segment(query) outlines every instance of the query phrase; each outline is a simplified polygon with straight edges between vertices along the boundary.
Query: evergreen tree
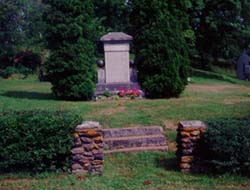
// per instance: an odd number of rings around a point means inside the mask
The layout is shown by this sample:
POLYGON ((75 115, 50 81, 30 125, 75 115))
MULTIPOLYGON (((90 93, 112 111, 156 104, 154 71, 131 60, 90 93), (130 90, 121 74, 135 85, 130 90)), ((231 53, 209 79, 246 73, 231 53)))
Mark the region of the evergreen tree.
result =
POLYGON ((47 35, 48 47, 50 50, 50 56, 46 64, 46 69, 51 82, 53 86, 52 90, 56 97, 61 99, 80 100, 86 100, 91 98, 94 92, 95 86, 95 67, 94 46, 95 24, 93 8, 93 2, 90 0, 46 0, 45 2, 50 6, 47 13, 45 15, 45 19, 48 25, 47 35))
POLYGON ((135 59, 138 70, 138 75, 140 82, 148 97, 154 98, 171 97, 178 97, 187 83, 187 80, 189 64, 187 48, 187 44, 184 37, 184 25, 189 25, 183 23, 186 9, 185 4, 179 4, 183 7, 178 7, 174 1, 156 0, 131 0, 130 4, 132 11, 131 18, 131 22, 133 29, 135 52, 135 59), (181 10, 183 13, 179 14, 181 10))

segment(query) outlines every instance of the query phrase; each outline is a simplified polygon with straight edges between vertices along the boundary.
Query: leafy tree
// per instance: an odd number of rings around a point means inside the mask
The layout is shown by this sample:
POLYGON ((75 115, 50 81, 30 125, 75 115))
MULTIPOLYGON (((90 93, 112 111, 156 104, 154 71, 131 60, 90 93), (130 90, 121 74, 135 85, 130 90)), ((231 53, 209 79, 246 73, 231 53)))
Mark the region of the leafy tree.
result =
POLYGON ((37 53, 41 53, 45 47, 44 33, 46 28, 46 23, 44 22, 42 17, 44 12, 46 8, 44 4, 42 4, 41 0, 25 0, 28 2, 24 4, 25 8, 25 14, 24 12, 25 18, 25 23, 23 27, 23 29, 25 32, 25 36, 21 45, 20 48, 29 50, 37 53))
POLYGON ((211 61, 217 62, 219 58, 230 59, 237 57, 244 48, 247 47, 250 41, 250 24, 249 20, 250 16, 249 10, 250 4, 250 0, 234 0, 236 1, 226 0, 215 1, 209 0, 192 0, 192 7, 190 10, 191 25, 195 31, 197 42, 196 46, 202 59, 202 65, 204 69, 211 61))
POLYGON ((138 70, 138 76, 141 84, 145 91, 147 96, 152 98, 171 97, 178 97, 187 83, 187 80, 189 64, 187 48, 187 44, 184 37, 184 26, 188 25, 184 19, 186 8, 187 10, 186 4, 178 3, 174 1, 156 0, 131 0, 130 4, 132 12, 131 17, 131 22, 133 29, 133 31, 136 61, 138 70))
POLYGON ((18 43, 22 34, 22 31, 20 31, 20 22, 23 18, 21 12, 20 7, 22 7, 22 3, 18 0, 11 1, 3 0, 1 1, 0 2, 0 29, 1 27, 0 34, 0 60, 1 68, 8 66, 9 66, 13 63, 13 59, 15 54, 15 50, 14 45, 18 43))
POLYGON ((129 28, 129 9, 127 5, 126 0, 94 0, 95 13, 96 17, 100 19, 102 24, 106 29, 106 30, 110 30, 120 32, 120 31, 124 32, 128 32, 129 28))
POLYGON ((52 89, 55 96, 61 99, 68 99, 72 100, 89 99, 92 97, 95 86, 94 78, 95 80, 95 69, 94 65, 95 61, 94 52, 94 44, 93 44, 95 32, 95 23, 93 7, 93 2, 90 0, 48 0, 44 1, 50 6, 44 17, 48 26, 47 35, 48 47, 50 50, 50 56, 45 65, 51 82, 53 86, 52 89))
POLYGON ((35 0, 0 0, 0 29, 1 27, 0 34, 0 68, 4 68, 8 66, 14 66, 14 59, 17 52, 21 50, 28 49, 33 51, 38 48, 42 46, 43 42, 42 35, 44 28, 45 28, 41 17, 43 10, 43 6, 39 0, 33 1, 35 0))

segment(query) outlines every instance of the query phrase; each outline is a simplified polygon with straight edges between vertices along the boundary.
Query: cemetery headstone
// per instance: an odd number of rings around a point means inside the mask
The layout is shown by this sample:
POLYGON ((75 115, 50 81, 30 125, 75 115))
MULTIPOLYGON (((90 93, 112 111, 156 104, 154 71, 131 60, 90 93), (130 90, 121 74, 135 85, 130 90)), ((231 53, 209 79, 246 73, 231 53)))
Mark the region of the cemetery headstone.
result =
POLYGON ((237 63, 237 77, 242 80, 250 80, 250 54, 245 51, 241 54, 241 55, 237 63))
POLYGON ((129 53, 130 49, 130 43, 133 39, 133 37, 124 33, 120 32, 111 32, 103 36, 99 39, 103 42, 104 48, 104 60, 100 60, 97 62, 98 68, 98 78, 95 95, 101 95, 106 90, 110 91, 112 95, 116 93, 121 89, 131 89, 135 88, 138 89, 140 88, 138 84, 136 67, 133 61, 130 61, 130 57, 129 53))

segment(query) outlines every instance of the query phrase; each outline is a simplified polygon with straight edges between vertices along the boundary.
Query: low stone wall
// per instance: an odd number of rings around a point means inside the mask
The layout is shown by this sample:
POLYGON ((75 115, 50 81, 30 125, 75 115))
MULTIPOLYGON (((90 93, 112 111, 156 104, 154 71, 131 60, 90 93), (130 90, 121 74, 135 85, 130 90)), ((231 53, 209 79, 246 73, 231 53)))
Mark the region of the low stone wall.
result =
MULTIPOLYGON (((107 129, 103 130, 101 126, 98 122, 87 121, 76 127, 74 135, 74 145, 71 150, 72 156, 72 173, 95 173, 102 174, 104 158, 104 142, 112 147, 118 145, 116 146, 127 145, 122 149, 109 150, 108 153, 119 152, 129 152, 151 150, 167 150, 166 140, 161 131, 161 127, 149 127, 139 128, 107 129), (105 133, 105 141, 103 138, 105 133)), ((207 127, 202 121, 183 121, 179 123, 177 131, 177 151, 176 153, 180 168, 182 172, 196 171, 199 166, 200 168, 199 161, 200 157, 199 152, 199 140, 202 133, 206 131, 207 127)))
POLYGON ((103 168, 104 155, 103 154, 103 138, 102 129, 101 125, 97 122, 95 122, 87 121, 77 126, 74 135, 74 145, 71 151, 72 155, 72 172, 75 173, 95 173, 102 174, 103 168))
POLYGON ((187 172, 200 170, 201 165, 200 165, 199 161, 200 157, 199 152, 199 140, 201 136, 202 133, 205 132, 207 127, 203 122, 199 121, 183 121, 179 123, 177 131, 177 140, 176 138, 177 144, 177 150, 176 155, 178 160, 179 166, 182 172, 187 172))
POLYGON ((76 127, 74 134, 74 145, 71 150, 72 156, 72 173, 95 173, 102 174, 104 158, 104 154, 109 154, 121 152, 128 152, 151 151, 168 151, 166 136, 164 135, 162 127, 158 126, 138 127, 129 128, 109 129, 102 129, 101 125, 97 122, 87 121, 76 127))

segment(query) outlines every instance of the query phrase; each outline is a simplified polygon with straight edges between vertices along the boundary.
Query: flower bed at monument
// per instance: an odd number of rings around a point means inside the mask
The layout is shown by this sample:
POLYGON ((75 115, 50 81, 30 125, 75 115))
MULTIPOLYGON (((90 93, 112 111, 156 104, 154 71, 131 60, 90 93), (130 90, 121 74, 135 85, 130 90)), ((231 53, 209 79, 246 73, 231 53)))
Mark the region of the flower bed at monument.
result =
POLYGON ((126 89, 120 88, 120 90, 112 93, 107 89, 106 89, 102 95, 96 97, 96 101, 103 100, 111 100, 128 99, 126 100, 133 99, 141 99, 143 96, 143 92, 140 90, 136 88, 130 89, 126 89))
POLYGON ((139 90, 135 88, 134 87, 131 91, 130 89, 128 90, 121 88, 118 94, 120 98, 121 97, 130 97, 132 99, 136 97, 138 97, 142 95, 142 92, 139 90))

